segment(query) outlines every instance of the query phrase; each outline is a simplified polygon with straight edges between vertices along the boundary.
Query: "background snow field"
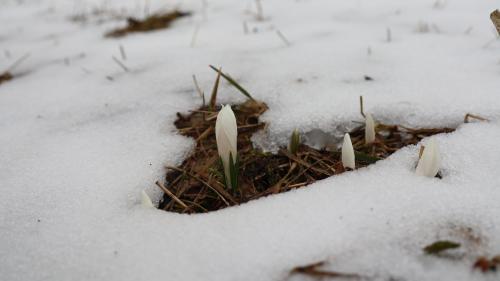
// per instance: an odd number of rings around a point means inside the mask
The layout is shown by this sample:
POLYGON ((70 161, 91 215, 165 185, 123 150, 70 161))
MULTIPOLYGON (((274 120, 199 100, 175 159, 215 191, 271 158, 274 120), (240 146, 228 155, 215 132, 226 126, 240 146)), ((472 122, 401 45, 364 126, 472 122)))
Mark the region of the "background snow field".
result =
MULTIPOLYGON (((0 73, 27 52, 31 56, 13 71, 14 79, 0 84, 0 280, 287 280, 291 268, 327 259, 330 270, 358 273, 379 280, 494 280, 498 275, 486 275, 470 269, 475 257, 500 254, 500 123, 500 41, 489 18, 490 12, 500 7, 500 1, 484 0, 353 0, 262 0, 265 21, 256 21, 254 0, 128 1, 0 0, 0 73), (216 74, 207 65, 221 66, 242 84, 254 97, 270 105, 263 118, 268 124, 269 143, 284 144, 295 127, 303 131, 318 128, 338 136, 359 120, 358 96, 365 96, 365 110, 380 121, 420 127, 458 126, 467 112, 489 118, 491 122, 460 125, 456 132, 436 137, 442 151, 442 180, 415 176, 418 146, 407 147, 375 165, 318 182, 306 188, 257 200, 244 205, 202 215, 179 215, 140 206, 140 191, 145 190, 156 203, 163 195, 153 182, 164 179, 164 165, 180 163, 194 142, 177 134, 173 123, 176 111, 187 112, 202 104, 191 81, 194 73, 205 93, 209 94, 216 74), (177 21, 169 29, 131 35, 118 39, 103 38, 105 32, 125 24, 125 20, 113 20, 108 11, 136 16, 177 7, 194 15, 177 21), (450 260, 423 255, 422 248, 438 239, 450 239, 463 244, 464 259, 450 260), (119 45, 126 50, 126 73, 111 58, 120 58, 119 45), (292 43, 289 47, 277 34, 277 29, 292 43), (86 22, 70 20, 76 15, 85 16, 86 22), (244 34, 244 21, 250 32, 244 34), (364 81, 364 74, 375 80, 364 81)), ((219 92, 219 103, 238 103, 245 98, 224 81, 219 92)), ((297 275, 289 277, 299 281, 306 277, 297 275)))

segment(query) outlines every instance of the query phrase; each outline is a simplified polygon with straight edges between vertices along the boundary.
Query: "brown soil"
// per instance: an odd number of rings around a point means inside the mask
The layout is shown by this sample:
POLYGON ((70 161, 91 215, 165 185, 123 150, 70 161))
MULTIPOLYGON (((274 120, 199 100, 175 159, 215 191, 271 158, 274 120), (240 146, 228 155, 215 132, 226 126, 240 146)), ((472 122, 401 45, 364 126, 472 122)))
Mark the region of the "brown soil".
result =
MULTIPOLYGON (((305 186, 322 179, 345 172, 340 159, 340 151, 317 150, 302 144, 293 156, 285 147, 276 154, 266 153, 252 147, 251 136, 266 125, 259 121, 259 116, 267 110, 266 104, 255 100, 249 100, 246 102, 232 107, 237 119, 238 130, 239 184, 237 190, 228 190, 224 186, 214 132, 217 113, 220 107, 212 110, 205 106, 186 115, 179 114, 175 124, 180 134, 194 138, 196 142, 195 148, 179 167, 167 167, 166 184, 156 183, 166 193, 158 208, 168 211, 182 213, 204 213, 243 203, 251 200, 305 186)), ((356 152, 356 167, 360 168, 385 158, 404 146, 418 143, 422 138, 439 133, 447 133, 454 130, 449 128, 431 129, 415 129, 379 124, 377 128, 377 141, 369 145, 364 144, 364 125, 349 132, 356 152)))
POLYGON ((122 37, 130 33, 139 32, 146 32, 161 29, 168 28, 172 22, 178 19, 184 17, 192 15, 190 12, 185 12, 176 10, 171 12, 159 14, 154 14, 142 20, 137 19, 133 18, 128 18, 126 27, 116 29, 109 32, 105 34, 105 37, 122 37))

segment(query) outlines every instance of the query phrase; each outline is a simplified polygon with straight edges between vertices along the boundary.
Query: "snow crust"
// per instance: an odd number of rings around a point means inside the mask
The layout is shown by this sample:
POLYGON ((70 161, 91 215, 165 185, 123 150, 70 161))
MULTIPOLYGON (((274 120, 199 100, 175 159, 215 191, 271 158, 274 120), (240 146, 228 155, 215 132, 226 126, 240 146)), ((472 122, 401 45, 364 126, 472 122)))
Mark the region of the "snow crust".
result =
MULTIPOLYGON (((255 21, 253 1, 209 0, 205 9, 202 1, 76 1, 50 0, 16 1, 0 0, 0 72, 28 52, 30 57, 11 72, 18 77, 0 85, 0 274, 2 280, 216 280, 303 280, 304 276, 287 276, 290 268, 326 259, 331 270, 354 272, 380 280, 494 280, 498 275, 482 275, 470 269, 475 256, 500 254, 500 192, 498 166, 500 155, 500 98, 500 41, 495 39, 489 13, 500 6, 500 2, 483 0, 413 1, 380 0, 336 1, 328 0, 262 1, 265 21, 255 21), (357 97, 365 96, 365 110, 381 121, 419 127, 460 126, 455 133, 437 136, 442 158, 442 180, 416 176, 414 172, 419 147, 407 147, 375 165, 318 182, 302 189, 257 200, 241 206, 201 215, 173 214, 140 206, 142 189, 157 203, 162 194, 153 183, 163 178, 165 164, 178 164, 194 142, 177 134, 174 127, 175 113, 194 109, 202 103, 192 84, 193 73, 208 94, 216 74, 207 65, 221 66, 271 109, 262 118, 269 123, 267 144, 286 144, 294 127, 305 133, 317 129, 339 136, 361 119, 357 97), (179 20, 169 29, 117 39, 102 38, 105 32, 124 23, 104 14, 91 13, 97 9, 142 16, 145 10, 171 9, 177 7, 195 12, 192 17, 179 20), (462 242, 464 259, 453 261, 425 256, 421 248, 441 238, 462 242), (489 118, 491 122, 460 125, 466 112, 489 118), (120 59, 119 44, 125 48, 127 73, 112 61, 112 55, 120 59), (87 14, 87 23, 72 22, 70 16, 87 14), (275 32, 282 32, 291 43, 288 47, 275 32), (244 34, 243 21, 248 25, 249 34, 244 34), (364 74, 375 80, 365 81, 364 74)), ((240 102, 245 98, 226 83, 221 83, 220 103, 240 102)))

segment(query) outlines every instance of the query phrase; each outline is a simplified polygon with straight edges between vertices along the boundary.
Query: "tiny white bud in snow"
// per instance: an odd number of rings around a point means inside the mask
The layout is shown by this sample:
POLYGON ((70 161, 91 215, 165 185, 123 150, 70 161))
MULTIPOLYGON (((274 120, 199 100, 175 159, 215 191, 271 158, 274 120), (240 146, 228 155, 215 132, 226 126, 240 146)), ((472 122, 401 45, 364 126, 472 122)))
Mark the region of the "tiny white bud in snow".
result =
POLYGON ((224 168, 224 172, 228 188, 232 188, 231 184, 230 169, 230 154, 232 157, 233 163, 236 163, 237 157, 237 125, 235 116, 232 110, 230 104, 222 107, 218 114, 215 127, 216 139, 219 156, 221 157, 224 168))
POLYGON ((341 159, 342 157, 342 163, 344 168, 348 168, 355 169, 355 158, 354 151, 350 137, 350 136, 347 132, 344 137, 342 148, 341 159))
POLYGON ((372 143, 375 141, 375 123, 371 114, 368 113, 366 116, 365 121, 365 141, 367 144, 372 143))
POLYGON ((433 138, 427 144, 424 149, 421 157, 417 165, 416 172, 417 175, 425 176, 430 177, 435 177, 439 170, 441 164, 438 144, 437 144, 433 138))
POLYGON ((143 190, 141 193, 141 205, 145 207, 152 208, 154 208, 152 201, 145 191, 143 190))

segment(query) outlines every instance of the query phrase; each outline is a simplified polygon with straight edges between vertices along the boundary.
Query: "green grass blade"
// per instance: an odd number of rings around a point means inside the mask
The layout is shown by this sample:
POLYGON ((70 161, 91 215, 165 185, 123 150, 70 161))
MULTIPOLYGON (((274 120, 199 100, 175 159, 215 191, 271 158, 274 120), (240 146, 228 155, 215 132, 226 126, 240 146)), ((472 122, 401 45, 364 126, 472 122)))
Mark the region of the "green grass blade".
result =
POLYGON ((235 87, 243 94, 247 97, 252 100, 256 100, 250 95, 250 93, 246 90, 240 85, 232 78, 227 74, 224 73, 218 69, 211 65, 210 64, 210 68, 217 72, 231 84, 235 87))

